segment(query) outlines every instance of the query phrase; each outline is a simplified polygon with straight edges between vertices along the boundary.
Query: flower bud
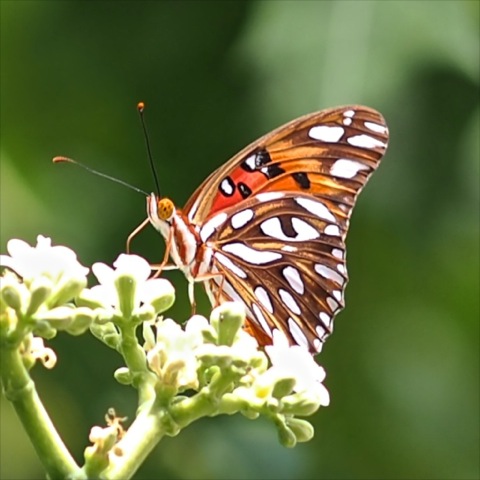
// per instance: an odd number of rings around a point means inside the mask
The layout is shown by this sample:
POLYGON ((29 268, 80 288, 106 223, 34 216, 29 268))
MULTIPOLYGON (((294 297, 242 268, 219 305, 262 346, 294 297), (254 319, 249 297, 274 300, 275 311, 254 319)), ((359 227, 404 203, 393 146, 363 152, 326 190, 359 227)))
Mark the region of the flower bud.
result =
POLYGON ((149 304, 145 304, 140 307, 136 309, 135 309, 133 313, 139 323, 142 323, 154 320, 156 315, 155 310, 153 306, 149 304))
POLYGON ((80 293, 75 300, 76 305, 80 307, 86 307, 94 309, 97 308, 104 308, 104 304, 92 291, 92 289, 84 289, 80 293))
POLYGON ((51 307, 62 305, 68 302, 78 295, 82 290, 86 287, 87 283, 86 277, 82 276, 78 276, 74 277, 70 277, 65 280, 58 285, 56 289, 49 298, 48 303, 51 307))
POLYGON ((31 296, 29 304, 27 310, 26 314, 31 315, 35 313, 39 308, 48 298, 52 290, 52 282, 48 278, 44 277, 38 277, 40 278, 34 279, 30 287, 31 296))
POLYGON ((103 325, 95 322, 91 324, 90 329, 93 335, 104 343, 111 348, 116 349, 118 348, 121 339, 119 334, 113 323, 110 322, 103 325))
POLYGON ((21 312, 22 308, 22 293, 20 289, 20 284, 15 284, 11 283, 11 284, 6 285, 2 288, 1 293, 3 299, 8 306, 13 309, 17 312, 21 312))
POLYGON ((117 290, 119 308, 124 318, 130 318, 134 309, 136 305, 135 296, 136 292, 137 284, 136 278, 132 275, 125 274, 121 274, 115 279, 114 283, 117 290))
POLYGON ((321 403, 319 398, 314 395, 310 395, 306 392, 301 393, 289 395, 282 398, 282 413, 291 415, 306 416, 312 415, 314 413, 319 409, 321 403))
POLYGON ((57 332, 57 330, 50 325, 49 321, 45 320, 38 320, 35 325, 33 329, 33 333, 38 336, 47 339, 51 339, 55 337, 57 332))
POLYGON ((276 381, 273 389, 272 396, 279 399, 288 395, 292 392, 296 382, 294 378, 281 378, 276 381))
POLYGON ((72 335, 79 335, 84 333, 90 326, 95 317, 95 313, 91 309, 84 307, 80 307, 75 309, 72 323, 66 328, 67 332, 72 335))
POLYGON ((47 311, 37 314, 36 317, 37 319, 48 322, 52 328, 59 330, 64 330, 72 323, 75 312, 75 309, 70 307, 63 306, 61 307, 57 307, 47 311))
POLYGON ((132 376, 130 370, 126 367, 119 367, 114 373, 114 377, 120 384, 125 385, 130 385, 132 382, 132 376))
POLYGON ((279 440, 284 447, 291 448, 295 447, 297 441, 296 436, 292 430, 282 422, 277 423, 279 440))
POLYGON ((152 306, 157 315, 165 311, 171 307, 175 300, 175 291, 172 285, 168 280, 162 279, 149 279, 143 286, 141 294, 141 299, 144 303, 152 306))
POLYGON ((306 442, 312 439, 314 435, 314 429, 312 425, 307 421, 302 419, 292 418, 288 418, 286 421, 287 425, 294 434, 297 442, 306 442))
POLYGON ((210 320, 210 322, 216 331, 218 336, 218 344, 230 346, 233 344, 235 337, 245 321, 245 310, 243 305, 238 302, 226 302, 219 307, 213 310, 210 320))

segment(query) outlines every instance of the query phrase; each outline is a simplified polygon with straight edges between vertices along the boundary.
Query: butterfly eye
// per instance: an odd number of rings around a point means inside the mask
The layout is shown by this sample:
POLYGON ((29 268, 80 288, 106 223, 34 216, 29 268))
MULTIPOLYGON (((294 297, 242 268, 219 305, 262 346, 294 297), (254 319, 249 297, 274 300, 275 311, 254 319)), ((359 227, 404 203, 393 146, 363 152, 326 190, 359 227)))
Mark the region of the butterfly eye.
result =
POLYGON ((168 198, 162 198, 157 201, 157 214, 160 220, 166 221, 170 219, 172 217, 175 208, 173 202, 168 198))

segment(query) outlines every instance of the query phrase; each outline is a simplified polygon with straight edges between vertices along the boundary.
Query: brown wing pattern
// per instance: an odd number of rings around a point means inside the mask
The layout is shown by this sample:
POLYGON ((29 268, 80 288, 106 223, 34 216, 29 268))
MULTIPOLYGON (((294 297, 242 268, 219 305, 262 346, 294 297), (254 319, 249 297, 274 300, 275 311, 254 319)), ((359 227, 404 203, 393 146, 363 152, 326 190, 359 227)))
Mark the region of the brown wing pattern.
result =
POLYGON ((318 353, 333 327, 333 318, 343 308, 345 287, 348 279, 345 262, 345 241, 351 213, 357 196, 379 163, 387 148, 388 132, 383 116, 368 107, 348 106, 307 115, 281 127, 249 146, 212 174, 188 202, 184 212, 193 223, 199 226, 202 238, 214 251, 213 271, 220 271, 223 275, 206 283, 207 291, 224 299, 240 300, 246 305, 250 329, 261 343, 268 343, 275 328, 282 330, 293 343, 303 345, 318 353), (221 214, 222 220, 215 228, 202 233, 202 226, 221 214))
POLYGON ((355 196, 365 183, 369 175, 377 166, 385 151, 388 139, 388 131, 383 117, 373 109, 361 106, 345 106, 314 113, 298 118, 262 137, 248 146, 211 174, 194 193, 184 207, 183 211, 194 225, 201 225, 214 213, 235 205, 251 196, 264 191, 297 191, 329 198, 352 207, 355 196), (358 160, 367 168, 350 179, 337 177, 331 173, 331 165, 341 158, 358 160), (358 146, 350 144, 347 139, 361 139, 367 140, 367 146, 358 146), (224 190, 223 185, 228 180, 233 190, 233 194, 224 190), (375 126, 375 131, 365 125, 375 126), (242 191, 241 186, 247 186, 246 191, 242 191), (311 131, 317 138, 310 136, 311 131))

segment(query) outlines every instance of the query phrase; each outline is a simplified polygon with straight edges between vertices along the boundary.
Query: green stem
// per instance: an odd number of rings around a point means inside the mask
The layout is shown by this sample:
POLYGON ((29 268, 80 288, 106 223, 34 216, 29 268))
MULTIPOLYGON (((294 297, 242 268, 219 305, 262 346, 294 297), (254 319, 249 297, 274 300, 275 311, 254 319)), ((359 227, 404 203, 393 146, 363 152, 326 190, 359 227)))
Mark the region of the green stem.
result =
POLYGON ((155 394, 154 390, 152 386, 155 380, 153 375, 147 368, 145 351, 139 346, 136 334, 136 326, 131 323, 126 325, 119 325, 121 333, 120 353, 122 354, 126 364, 134 378, 134 386, 138 391, 138 405, 140 406, 145 404, 153 399, 155 394))
POLYGON ((111 466, 101 474, 101 478, 108 479, 127 479, 132 477, 153 449, 165 434, 163 427, 161 411, 154 414, 147 412, 139 414, 128 430, 124 437, 115 445, 115 451, 121 451, 123 455, 116 455, 111 457, 113 460, 111 466))
POLYGON ((3 344, 0 350, 0 378, 6 397, 12 404, 50 478, 65 478, 79 469, 77 465, 55 428, 36 391, 34 383, 23 364, 22 358, 17 348, 3 344))

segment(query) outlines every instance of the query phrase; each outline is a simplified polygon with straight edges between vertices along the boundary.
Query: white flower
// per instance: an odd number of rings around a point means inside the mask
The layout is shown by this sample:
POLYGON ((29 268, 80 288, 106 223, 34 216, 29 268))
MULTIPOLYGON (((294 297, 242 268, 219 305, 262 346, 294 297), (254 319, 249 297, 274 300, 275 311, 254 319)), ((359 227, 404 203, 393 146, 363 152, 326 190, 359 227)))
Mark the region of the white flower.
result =
POLYGON ((277 329, 273 330, 273 345, 266 346, 265 349, 272 363, 272 369, 278 369, 281 375, 295 378, 296 383, 294 390, 297 392, 310 392, 317 396, 321 405, 328 406, 329 402, 329 393, 322 383, 326 376, 323 368, 316 363, 313 357, 306 348, 296 345, 290 346, 284 333, 277 329))
POLYGON ((169 281, 162 279, 149 279, 151 268, 146 260, 136 255, 121 254, 113 264, 115 269, 103 263, 98 262, 91 267, 100 284, 85 292, 85 298, 89 300, 94 301, 108 309, 112 308, 121 310, 126 316, 139 307, 141 303, 153 304, 157 312, 165 309, 173 303, 174 290, 169 281), (127 305, 127 311, 123 311, 127 305), (167 302, 164 297, 168 297, 167 302))
POLYGON ((155 372, 164 383, 173 386, 177 389, 198 388, 198 379, 197 375, 198 361, 196 355, 196 350, 203 341, 201 330, 199 326, 203 324, 199 316, 193 317, 195 323, 201 324, 183 331, 182 327, 171 319, 156 322, 156 345, 147 352, 147 360, 151 369, 155 372))
MULTIPOLYGON (((75 253, 70 249, 64 246, 52 246, 50 238, 38 236, 36 247, 32 247, 22 240, 12 239, 7 244, 7 248, 10 255, 0 255, 0 265, 8 268, 15 272, 20 278, 15 282, 19 285, 25 285, 28 289, 28 299, 23 294, 21 310, 30 316, 38 310, 44 308, 51 308, 65 304, 77 296, 85 287, 87 283, 86 276, 89 270, 78 262, 75 253)), ((15 309, 13 294, 11 288, 2 282, 2 294, 6 302, 15 309)), ((17 294, 21 293, 20 287, 17 287, 17 294)))
POLYGON ((39 235, 37 238, 37 244, 34 248, 22 240, 16 239, 12 239, 8 241, 7 248, 9 255, 0 255, 0 265, 12 269, 27 282, 28 282, 40 276, 45 276, 55 283, 71 278, 75 279, 84 278, 88 273, 88 268, 82 266, 77 260, 76 254, 70 249, 64 246, 52 246, 50 238, 39 235))

